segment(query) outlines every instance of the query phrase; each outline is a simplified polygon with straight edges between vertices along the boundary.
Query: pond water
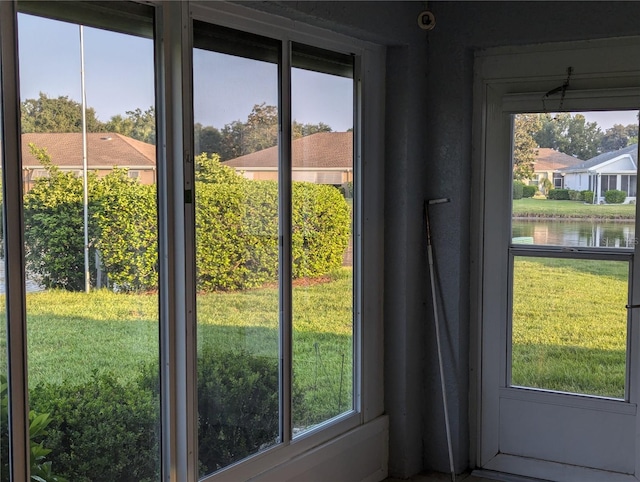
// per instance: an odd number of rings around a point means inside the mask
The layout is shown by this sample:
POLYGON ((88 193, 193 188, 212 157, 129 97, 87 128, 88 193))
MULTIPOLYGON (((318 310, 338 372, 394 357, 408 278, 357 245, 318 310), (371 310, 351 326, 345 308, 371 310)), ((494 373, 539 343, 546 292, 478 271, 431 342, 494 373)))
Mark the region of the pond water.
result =
POLYGON ((631 222, 623 222, 609 221, 605 222, 595 221, 578 221, 562 219, 555 219, 551 220, 512 220, 512 238, 518 238, 518 242, 529 244, 583 247, 633 247, 639 242, 635 236, 635 224, 631 222))

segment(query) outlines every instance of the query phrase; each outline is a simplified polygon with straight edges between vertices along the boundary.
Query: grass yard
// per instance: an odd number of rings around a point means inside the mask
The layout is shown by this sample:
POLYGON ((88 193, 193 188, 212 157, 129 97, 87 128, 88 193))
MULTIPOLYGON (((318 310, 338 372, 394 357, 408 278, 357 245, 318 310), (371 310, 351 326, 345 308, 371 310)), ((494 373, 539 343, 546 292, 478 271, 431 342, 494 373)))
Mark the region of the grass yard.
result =
MULTIPOLYGON (((64 380, 85 381, 95 372, 112 372, 123 382, 137 378, 143 364, 158 363, 158 304, 156 295, 115 294, 104 289, 89 294, 57 291, 27 294, 29 367, 29 385, 33 389, 43 382, 60 383, 64 380)), ((309 419, 297 421, 305 425, 336 415, 351 407, 352 354, 351 269, 344 269, 332 275, 327 282, 296 286, 293 294, 294 310, 293 356, 294 381, 304 394, 309 419)), ((243 350, 253 355, 278 359, 278 293, 276 287, 239 292, 198 294, 197 301, 199 346, 211 345, 224 350, 243 350)))
POLYGON ((517 200, 513 200, 513 217, 569 218, 612 219, 635 219, 635 205, 627 204, 609 204, 597 205, 587 204, 577 201, 562 201, 542 199, 525 198, 517 200))
POLYGON ((514 273, 512 383, 516 385, 618 398, 624 398, 626 337, 627 331, 626 313, 628 264, 620 261, 602 261, 571 259, 532 258, 518 257, 515 262, 514 273))

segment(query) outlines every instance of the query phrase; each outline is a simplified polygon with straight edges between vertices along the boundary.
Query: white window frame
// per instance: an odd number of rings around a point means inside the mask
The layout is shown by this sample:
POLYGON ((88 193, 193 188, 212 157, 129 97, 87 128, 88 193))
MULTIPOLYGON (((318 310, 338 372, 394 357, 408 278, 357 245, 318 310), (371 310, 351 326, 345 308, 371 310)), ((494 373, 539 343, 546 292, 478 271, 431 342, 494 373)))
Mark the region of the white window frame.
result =
MULTIPOLYGON (((358 117, 354 131, 356 149, 354 153, 355 181, 361 186, 354 200, 354 264, 357 268, 354 296, 355 325, 353 334, 355 375, 354 411, 331 420, 301 436, 259 453, 201 480, 280 480, 301 478, 316 469, 335 480, 380 479, 386 476, 388 421, 383 412, 383 301, 384 103, 384 51, 382 47, 284 18, 265 14, 239 5, 216 2, 190 3, 153 1, 155 11, 156 100, 158 131, 158 198, 160 279, 159 283, 161 375, 161 468, 163 481, 192 482, 198 481, 195 364, 194 212, 193 204, 185 200, 185 193, 193 192, 193 131, 190 30, 192 18, 278 39, 285 44, 295 42, 355 55, 358 91, 354 104, 358 117)), ((9 367, 12 437, 13 480, 28 480, 29 457, 26 328, 22 219, 22 175, 19 162, 3 169, 5 218, 9 367)), ((3 159, 20 159, 18 53, 16 40, 17 10, 15 2, 0 2, 2 94, 3 159)), ((289 93, 290 86, 284 83, 279 87, 289 93)))

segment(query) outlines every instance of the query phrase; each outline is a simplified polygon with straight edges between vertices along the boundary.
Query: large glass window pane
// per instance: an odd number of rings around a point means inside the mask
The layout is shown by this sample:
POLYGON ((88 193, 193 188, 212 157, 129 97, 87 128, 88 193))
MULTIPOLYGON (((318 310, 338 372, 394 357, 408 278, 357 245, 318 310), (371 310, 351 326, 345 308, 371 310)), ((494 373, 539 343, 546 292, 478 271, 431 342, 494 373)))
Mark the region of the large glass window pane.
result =
MULTIPOLYGON (((69 480, 159 480, 159 340, 155 121, 154 100, 153 39, 124 33, 123 25, 113 24, 113 31, 84 26, 21 13, 18 20, 22 117, 22 144, 27 295, 26 294, 30 409, 38 414, 49 414, 45 429, 31 438, 47 450, 42 459, 32 459, 31 475, 47 470, 45 463, 51 463, 50 471, 69 480), (140 173, 136 178, 127 175, 131 170, 140 173)), ((96 21, 110 29, 105 9, 96 21)), ((118 17, 124 17, 124 4, 118 7, 118 17)))
POLYGON ((292 91, 293 134, 292 147, 292 176, 293 346, 293 425, 294 435, 340 414, 353 409, 353 329, 354 325, 353 208, 354 173, 353 150, 353 96, 354 90, 352 57, 294 44, 293 48, 292 91), (297 392, 305 394, 303 398, 296 398, 297 392))
POLYGON ((625 395, 627 329, 627 311, 629 263, 625 261, 612 261, 581 259, 566 259, 516 256, 513 268, 512 362, 511 367, 511 385, 623 399, 625 395))
POLYGON ((278 443, 280 426, 279 395, 278 183, 278 73, 279 43, 268 39, 194 21, 194 133, 196 149, 195 178, 198 374, 198 433, 200 474, 206 475, 278 443))
POLYGON ((609 246, 634 247, 638 150, 638 111, 607 111, 603 112, 519 114, 513 116, 513 184, 512 243, 588 247, 609 246), (536 185, 531 180, 543 177, 536 185))

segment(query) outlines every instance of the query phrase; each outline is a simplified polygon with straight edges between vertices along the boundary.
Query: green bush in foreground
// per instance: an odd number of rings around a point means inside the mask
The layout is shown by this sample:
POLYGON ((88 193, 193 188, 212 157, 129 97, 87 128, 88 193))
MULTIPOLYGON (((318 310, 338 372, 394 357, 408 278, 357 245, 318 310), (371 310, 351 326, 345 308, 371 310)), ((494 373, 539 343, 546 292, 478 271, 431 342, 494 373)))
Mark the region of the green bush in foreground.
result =
POLYGON ((56 470, 73 482, 109 482, 113 481, 138 482, 157 480, 159 455, 158 424, 158 401, 154 393, 135 383, 122 384, 111 374, 94 374, 91 379, 81 384, 47 384, 36 387, 30 394, 31 406, 42 412, 48 412, 52 418, 45 441, 46 445, 52 449, 50 456, 56 470))
POLYGON ((198 418, 199 432, 198 436, 199 450, 200 475, 211 473, 258 451, 261 447, 276 444, 279 435, 278 358, 257 357, 245 352, 217 352, 212 349, 202 349, 198 360, 198 418))
MULTIPOLYGON (((48 413, 48 431, 39 433, 45 447, 49 447, 48 459, 52 461, 56 472, 74 482, 144 482, 157 480, 159 475, 159 391, 157 363, 143 366, 138 381, 121 382, 111 373, 94 374, 90 380, 82 383, 43 384, 30 391, 30 404, 36 411, 48 413)), ((254 355, 245 351, 225 351, 204 347, 199 353, 197 371, 199 450, 201 475, 213 472, 278 442, 279 434, 279 376, 278 359, 254 355)), ((305 417, 302 391, 294 386, 293 405, 299 418, 305 417)), ((63 478, 45 478, 45 482, 64 482, 63 478)))
MULTIPOLYGON (((68 482, 64 478, 53 473, 52 461, 47 461, 47 456, 51 453, 51 449, 45 447, 42 439, 47 433, 47 428, 52 421, 48 413, 39 414, 32 409, 29 413, 30 464, 30 470, 31 480, 35 482, 68 482)), ((9 482, 10 470, 8 420, 8 386, 6 376, 0 374, 0 481, 9 482)))
POLYGON ((611 204, 619 204, 623 203, 627 196, 626 192, 619 190, 610 190, 606 191, 604 195, 606 203, 611 204))

